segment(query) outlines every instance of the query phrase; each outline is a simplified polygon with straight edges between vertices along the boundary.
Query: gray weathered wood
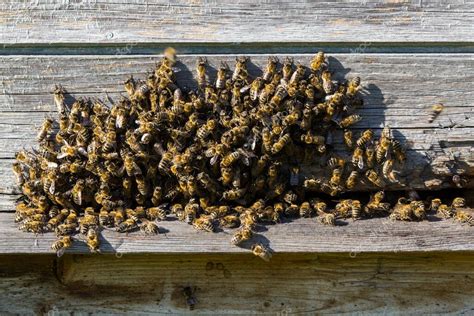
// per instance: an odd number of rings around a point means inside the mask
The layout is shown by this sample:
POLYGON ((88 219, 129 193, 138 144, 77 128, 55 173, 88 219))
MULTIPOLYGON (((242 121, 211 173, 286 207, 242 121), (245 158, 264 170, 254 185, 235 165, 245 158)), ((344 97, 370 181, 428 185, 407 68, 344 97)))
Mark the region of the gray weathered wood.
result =
MULTIPOLYGON (((147 0, 127 1, 86 0, 82 1, 56 1, 42 0, 34 1, 6 0, 0 6, 3 22, 0 26, 1 42, 5 44, 24 43, 105 43, 168 42, 363 42, 366 47, 373 42, 434 42, 438 41, 453 42, 468 42, 473 40, 472 26, 474 22, 473 3, 469 1, 382 1, 350 1, 334 2, 280 1, 276 3, 269 1, 223 1, 199 2, 187 0, 151 2, 147 0)), ((364 47, 354 46, 354 51, 364 47)))
MULTIPOLYGON (((259 241, 269 245, 276 253, 297 253, 341 252, 353 255, 358 253, 373 252, 451 251, 473 251, 474 230, 470 227, 448 220, 440 220, 430 216, 430 221, 416 222, 398 222, 384 218, 356 221, 348 220, 347 225, 328 227, 318 223, 317 218, 299 219, 292 222, 266 226, 259 228, 253 242, 259 241)), ((167 233, 156 236, 145 236, 139 232, 122 234, 109 230, 102 231, 101 248, 102 253, 237 253, 247 252, 251 244, 244 244, 242 248, 231 246, 230 241, 233 230, 226 229, 220 233, 208 233, 196 230, 190 225, 177 221, 165 221, 158 224, 167 233)), ((0 253, 9 254, 51 253, 50 245, 56 238, 51 232, 37 236, 19 231, 13 213, 0 213, 0 253)), ((88 253, 83 236, 78 234, 76 243, 66 252, 73 253, 88 253)))
POLYGON ((358 254, 354 259, 346 254, 275 254, 269 264, 249 254, 245 255, 214 254, 210 255, 125 255, 119 258, 112 255, 91 256, 67 255, 55 260, 53 256, 0 256, 0 314, 38 315, 103 314, 152 315, 160 314, 173 315, 290 315, 340 314, 349 313, 394 315, 403 314, 472 314, 474 310, 473 253, 451 253, 358 254), (194 311, 189 311, 182 290, 188 286, 195 288, 196 305, 194 311))
MULTIPOLYGON (((450 182, 451 173, 461 169, 451 166, 454 157, 461 161, 465 174, 471 176, 474 172, 474 154, 471 149, 474 141, 472 100, 474 96, 471 84, 474 80, 474 60, 472 54, 372 54, 358 55, 337 54, 329 56, 330 69, 335 72, 337 79, 361 76, 364 85, 365 105, 358 111, 365 118, 354 127, 360 129, 368 128, 379 129, 386 124, 397 130, 393 134, 409 148, 405 181, 410 188, 426 189, 425 180, 442 179, 442 184, 429 189, 437 189, 454 185, 450 182), (432 124, 428 122, 432 104, 442 102, 447 108, 432 124)), ((0 96, 0 159, 0 172, 5 180, 0 185, 0 192, 12 194, 14 185, 10 167, 11 159, 19 149, 33 145, 37 128, 45 116, 55 111, 50 91, 54 84, 61 83, 73 96, 104 97, 107 92, 114 99, 123 91, 122 82, 131 74, 138 78, 144 78, 147 71, 152 70, 159 57, 149 56, 126 57, 122 56, 1 56, 0 70, 2 86, 0 96)), ((195 86, 195 82, 189 79, 195 67, 196 56, 181 56, 177 78, 179 85, 190 87, 195 86)), ((266 62, 267 55, 252 55, 251 74, 257 75, 266 62)), ((224 55, 220 56, 207 56, 212 68, 222 60, 233 63, 235 56, 224 55)), ((293 55, 295 60, 307 64, 312 55, 293 55)), ((0 198, 0 208, 11 209, 10 200, 0 198)), ((341 138, 335 137, 337 151, 342 151, 341 138)), ((391 185, 391 189, 405 189, 397 185, 391 185)), ((216 75, 210 70, 211 79, 216 75)))

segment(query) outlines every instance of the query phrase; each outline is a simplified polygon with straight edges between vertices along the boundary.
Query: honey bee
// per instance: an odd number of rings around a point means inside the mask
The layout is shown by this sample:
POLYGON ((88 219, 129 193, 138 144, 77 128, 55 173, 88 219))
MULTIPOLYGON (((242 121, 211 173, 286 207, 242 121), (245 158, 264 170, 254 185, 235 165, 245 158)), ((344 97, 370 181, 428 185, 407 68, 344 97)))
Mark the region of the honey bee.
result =
POLYGON ((259 257, 264 260, 264 261, 269 262, 272 256, 272 254, 269 248, 260 243, 255 243, 257 244, 253 244, 251 248, 252 252, 255 256, 259 257))
POLYGON ((39 131, 37 136, 37 140, 38 142, 42 142, 51 131, 53 127, 53 119, 49 118, 46 118, 41 127, 39 131))
POLYGON ((325 225, 331 226, 335 226, 336 224, 335 219, 335 215, 331 213, 320 213, 319 216, 319 222, 325 225))
POLYGON ((197 303, 197 301, 195 297, 195 288, 193 288, 189 286, 183 288, 183 294, 185 298, 186 305, 188 306, 189 310, 194 310, 195 306, 197 303))
POLYGON ((359 173, 356 171, 351 171, 351 172, 346 181, 346 188, 349 189, 353 189, 357 185, 359 177, 359 173))
POLYGON ((348 130, 344 130, 343 138, 344 140, 345 145, 350 149, 353 149, 354 146, 353 135, 352 131, 348 130))
POLYGON ((251 239, 253 235, 253 231, 252 231, 251 227, 247 226, 241 226, 234 234, 231 240, 231 244, 236 245, 238 245, 242 243, 251 239))
POLYGON ((382 202, 386 194, 382 191, 380 191, 371 196, 370 200, 366 206, 365 205, 364 211, 367 216, 372 217, 377 215, 381 215, 389 211, 390 209, 390 204, 388 203, 384 203, 382 202))
POLYGON ((172 165, 173 165, 173 154, 170 152, 166 152, 164 153, 163 153, 162 157, 158 165, 158 168, 160 172, 164 175, 168 175, 170 173, 172 165))
POLYGON ((331 177, 329 181, 329 184, 332 186, 339 186, 342 180, 342 171, 340 168, 337 168, 333 169, 331 177))
POLYGON ((275 74, 277 69, 278 58, 274 56, 269 56, 268 59, 268 61, 262 76, 263 80, 267 82, 271 81, 271 80, 275 74))
POLYGON ((221 227, 230 228, 234 228, 239 226, 241 222, 240 221, 239 217, 235 215, 226 215, 219 219, 219 223, 221 227))
POLYGON ((442 204, 438 206, 437 210, 437 214, 443 218, 451 218, 455 216, 455 212, 453 208, 452 207, 445 204, 442 204))
POLYGON ((357 146, 362 147, 364 147, 371 143, 373 136, 373 131, 369 129, 363 132, 360 138, 356 141, 357 146))
POLYGON ((470 226, 474 226, 474 219, 472 215, 466 211, 457 211, 455 216, 454 219, 459 222, 468 224, 470 226))
POLYGON ((207 83, 206 73, 207 59, 205 58, 201 57, 198 59, 196 71, 197 71, 197 76, 198 86, 202 89, 206 87, 207 83))
POLYGON ((149 208, 146 209, 146 218, 149 220, 165 220, 167 217, 167 209, 164 207, 167 205, 159 205, 161 206, 157 206, 149 208))
POLYGON ((146 235, 155 235, 159 234, 159 228, 154 222, 148 221, 140 226, 140 230, 146 235))
POLYGON ((394 220, 411 221, 413 216, 413 210, 410 204, 406 204, 399 201, 394 207, 393 211, 392 212, 389 216, 390 219, 394 220))
POLYGON ((135 219, 131 218, 128 218, 122 222, 116 227, 116 231, 121 233, 134 231, 135 230, 138 228, 138 225, 135 219))
POLYGON ((72 189, 71 192, 73 199, 74 203, 78 205, 82 205, 83 199, 83 192, 85 188, 85 181, 81 179, 79 179, 75 184, 72 189))
POLYGON ((100 252, 99 248, 100 242, 99 244, 99 239, 98 234, 96 230, 92 228, 90 228, 87 233, 86 237, 86 241, 87 245, 89 248, 90 252, 95 253, 100 252))
POLYGON ((441 199, 437 198, 435 198, 430 201, 429 211, 433 212, 437 212, 439 208, 442 204, 442 203, 441 199))
POLYGON ((460 197, 455 197, 457 198, 454 198, 451 204, 451 207, 456 208, 462 208, 466 207, 466 200, 464 198, 460 197))
POLYGON ((54 98, 54 102, 57 108, 59 114, 60 113, 62 115, 66 113, 66 109, 65 96, 66 90, 60 85, 56 85, 53 91, 54 98))
POLYGON ((412 201, 410 204, 414 217, 419 220, 422 220, 426 218, 426 212, 424 204, 422 201, 412 201))
POLYGON ((55 251, 56 251, 57 255, 60 256, 63 254, 66 249, 71 247, 73 243, 72 237, 70 236, 63 236, 52 244, 51 248, 55 251))
POLYGON ((232 201, 233 200, 237 200, 242 197, 245 193, 246 192, 246 188, 241 188, 243 189, 231 189, 223 192, 223 196, 222 194, 223 199, 232 201))
POLYGON ((440 103, 439 103, 432 106, 432 111, 429 119, 428 122, 431 123, 440 115, 444 108, 444 105, 440 103))
POLYGON ((332 77, 331 73, 328 71, 326 70, 322 72, 321 78, 323 83, 322 84, 324 90, 326 94, 330 94, 335 90, 335 86, 333 82, 331 77, 332 77))
MULTIPOLYGON (((341 128, 348 128, 348 127, 357 123, 362 120, 362 119, 361 115, 353 114, 346 117, 338 123, 341 128)), ((349 146, 348 144, 352 144, 352 132, 348 130, 347 129, 344 133, 344 138, 346 145, 350 148, 354 147, 352 146, 354 145, 349 146), (347 141, 346 139, 347 136, 347 141)))
POLYGON ((299 209, 299 213, 301 217, 311 217, 313 211, 311 206, 309 202, 304 202, 300 205, 299 209))
POLYGON ((351 207, 351 213, 352 219, 356 220, 360 218, 361 217, 361 213, 362 207, 361 202, 357 200, 352 200, 351 207))
POLYGON ((289 134, 285 134, 278 139, 278 141, 273 144, 271 148, 271 152, 272 154, 276 154, 280 152, 284 147, 290 143, 291 139, 290 135, 289 134))
POLYGON ((361 82, 361 78, 359 77, 355 77, 350 80, 349 80, 347 88, 347 93, 346 93, 349 98, 353 98, 360 89, 361 88, 360 84, 361 82))
POLYGON ((376 159, 378 163, 381 163, 387 157, 390 152, 390 150, 391 142, 389 138, 382 136, 380 140, 380 142, 376 148, 376 159))
POLYGON ((360 147, 356 147, 354 150, 352 157, 352 161, 353 165, 358 167, 360 170, 364 169, 364 152, 360 147))
POLYGON ((374 169, 370 169, 366 171, 366 176, 369 181, 373 184, 380 188, 384 187, 385 183, 384 182, 379 176, 376 171, 372 170, 374 169))
POLYGON ((243 56, 236 58, 236 63, 234 71, 232 75, 232 81, 235 81, 239 79, 246 79, 248 74, 246 63, 250 60, 248 59, 250 58, 243 56))
POLYGON ((403 163, 406 159, 406 155, 405 151, 402 147, 402 146, 398 140, 392 139, 391 142, 391 147, 395 156, 396 159, 401 163, 403 163))
POLYGON ((352 200, 348 199, 344 199, 346 200, 341 200, 340 202, 336 204, 335 209, 335 213, 339 216, 343 218, 347 218, 351 216, 352 212, 352 200))
POLYGON ((193 227, 199 230, 202 230, 208 232, 214 232, 215 227, 213 222, 212 219, 205 217, 201 216, 201 217, 194 219, 192 223, 193 227))
POLYGON ((227 155, 223 158, 221 163, 221 167, 226 168, 230 167, 233 164, 239 160, 240 157, 241 159, 241 152, 239 151, 235 151, 227 155))
POLYGON ((310 62, 310 69, 314 72, 318 72, 325 68, 326 66, 326 64, 324 52, 318 52, 312 59, 310 62))
POLYGON ((283 79, 286 83, 289 80, 292 74, 293 68, 293 59, 290 57, 286 57, 283 63, 282 74, 283 72, 283 79))
POLYGON ((222 61, 218 70, 217 75, 215 86, 218 89, 224 89, 225 87, 225 83, 227 79, 227 74, 229 70, 229 67, 227 63, 223 62, 222 61))

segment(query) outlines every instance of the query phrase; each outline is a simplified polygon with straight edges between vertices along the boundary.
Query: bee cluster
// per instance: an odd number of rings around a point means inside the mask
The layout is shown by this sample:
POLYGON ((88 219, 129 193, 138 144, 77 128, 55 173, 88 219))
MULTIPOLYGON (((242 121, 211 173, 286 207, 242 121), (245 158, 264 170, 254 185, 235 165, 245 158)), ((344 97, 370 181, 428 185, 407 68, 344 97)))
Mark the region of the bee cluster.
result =
MULTIPOLYGON (((207 59, 199 58, 196 69, 198 89, 190 91, 180 88, 175 77, 176 56, 174 49, 167 49, 154 72, 143 81, 130 78, 124 84, 128 97, 123 97, 109 108, 100 100, 78 98, 70 105, 65 103, 65 90, 57 86, 53 96, 59 112, 59 119, 46 118, 38 135, 39 148, 31 151, 24 150, 17 153, 13 168, 23 195, 17 206, 17 219, 21 230, 37 233, 54 230, 59 238, 52 247, 59 251, 72 245, 71 236, 78 233, 83 235, 91 251, 99 251, 99 231, 103 228, 124 232, 141 230, 146 234, 159 234, 156 222, 173 216, 201 230, 212 232, 218 227, 238 228, 231 241, 236 245, 251 239, 255 225, 260 222, 278 223, 282 217, 318 215, 322 223, 333 226, 338 217, 358 218, 389 214, 390 206, 383 202, 384 195, 382 191, 374 195, 364 208, 358 200, 342 200, 330 211, 323 200, 314 196, 320 192, 334 197, 361 184, 383 189, 386 182, 399 182, 397 175, 405 160, 405 151, 386 126, 378 140, 370 129, 355 138, 350 127, 362 119, 354 111, 364 103, 360 94, 360 78, 337 82, 332 78, 324 53, 316 54, 307 68, 287 57, 280 66, 278 58, 270 57, 261 77, 251 78, 247 69, 248 57, 238 57, 232 72, 226 63, 220 64, 214 84, 209 81, 207 59), (334 137, 340 133, 347 148, 347 156, 333 154, 334 137), (299 173, 308 165, 321 167, 318 174, 299 173)), ((410 205, 407 212, 403 208, 389 216, 400 220, 418 218, 421 212, 414 206, 410 205)), ((252 247, 255 254, 266 260, 270 258, 269 250, 259 243, 252 247)))

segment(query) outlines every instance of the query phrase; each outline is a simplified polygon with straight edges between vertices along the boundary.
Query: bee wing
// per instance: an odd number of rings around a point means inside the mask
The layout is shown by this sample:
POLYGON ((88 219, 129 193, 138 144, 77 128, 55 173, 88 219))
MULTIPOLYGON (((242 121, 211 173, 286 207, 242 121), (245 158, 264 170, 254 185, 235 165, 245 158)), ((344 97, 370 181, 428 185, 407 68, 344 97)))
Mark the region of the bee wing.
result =
POLYGON ((62 256, 63 256, 63 255, 65 252, 66 248, 62 247, 64 248, 60 248, 56 253, 56 254, 58 258, 62 256))
POLYGON ((210 163, 211 165, 215 165, 218 160, 219 156, 218 155, 214 155, 210 160, 210 163))
POLYGON ((55 181, 51 181, 51 184, 49 188, 49 193, 54 195, 55 191, 55 181))
POLYGON ((363 169, 364 167, 364 160, 362 156, 360 158, 359 156, 358 162, 357 164, 359 169, 363 169))

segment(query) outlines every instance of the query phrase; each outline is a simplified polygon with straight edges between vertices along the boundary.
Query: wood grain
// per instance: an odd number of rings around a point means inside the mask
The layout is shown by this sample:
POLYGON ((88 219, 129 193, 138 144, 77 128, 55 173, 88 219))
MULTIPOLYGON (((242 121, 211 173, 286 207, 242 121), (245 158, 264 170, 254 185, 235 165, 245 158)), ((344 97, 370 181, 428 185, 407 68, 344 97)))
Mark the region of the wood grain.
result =
MULTIPOLYGON (((474 142, 474 128, 472 100, 474 96, 471 84, 474 80, 474 54, 335 54, 329 56, 330 68, 338 79, 360 76, 363 80, 365 105, 358 111, 365 118, 354 127, 358 130, 372 128, 379 132, 385 123, 395 129, 394 134, 408 149, 408 163, 402 176, 408 188, 427 189, 426 181, 441 180, 441 184, 429 189, 437 189, 453 186, 450 179, 453 172, 463 172, 470 178, 474 173, 474 153, 471 149, 474 142), (438 102, 445 103, 445 111, 432 123, 428 122, 432 105, 438 102), (454 157, 462 163, 453 164, 454 157)), ((55 84, 60 83, 71 93, 71 97, 84 96, 105 98, 106 93, 115 100, 123 90, 122 82, 132 73, 136 78, 144 78, 147 71, 152 70, 159 56, 0 56, 0 78, 2 85, 0 96, 0 173, 5 178, 0 185, 0 193, 13 194, 15 186, 9 165, 16 151, 33 145, 36 130, 45 116, 55 111, 50 91, 55 84)), ((194 73, 196 56, 185 55, 180 58, 177 76, 178 84, 190 88, 195 87, 195 81, 190 79, 194 73)), ((215 75, 215 66, 223 60, 233 64, 236 55, 208 55, 211 68, 209 72, 212 81, 215 75)), ((252 55, 251 74, 257 76, 267 60, 267 55, 252 55)), ((312 55, 292 55, 296 61, 307 64, 312 55)), ((10 199, 0 197, 0 209, 11 209, 10 199)), ((344 151, 341 139, 336 135, 335 151, 344 151)), ((389 189, 406 189, 402 186, 391 185, 389 189)), ((473 180, 467 186, 474 186, 473 180)))
POLYGON ((83 255, 66 255, 58 259, 51 256, 0 256, 0 291, 2 295, 0 302, 0 314, 112 314, 145 315, 167 314, 176 315, 207 315, 216 313, 230 315, 302 315, 354 313, 367 314, 473 314, 474 274, 472 253, 437 253, 359 254, 354 259, 345 254, 275 254, 271 261, 267 263, 249 254, 175 255, 125 255, 119 258, 112 255, 93 256, 83 255), (189 311, 182 290, 187 286, 195 288, 196 305, 194 311, 189 311))
MULTIPOLYGON (((306 253, 339 252, 354 255, 367 252, 403 252, 426 251, 473 251, 474 229, 452 221, 430 217, 430 221, 416 222, 397 222, 384 218, 355 221, 339 222, 340 226, 328 227, 318 223, 317 218, 301 219, 276 225, 261 226, 257 229, 258 233, 253 242, 258 241, 268 245, 277 253, 306 253)), ((198 231, 191 226, 178 221, 165 221, 158 224, 165 233, 154 237, 146 236, 139 232, 124 234, 109 230, 102 231, 101 246, 102 253, 116 253, 120 254, 139 253, 235 253, 249 252, 250 243, 239 247, 231 246, 230 241, 233 231, 226 229, 222 232, 213 234, 198 231)), ((0 254, 28 254, 53 253, 50 247, 55 238, 54 234, 50 233, 37 236, 19 231, 13 213, 0 213, 0 254)), ((71 253, 89 253, 82 235, 77 235, 75 244, 66 252, 71 253)))
POLYGON ((366 46, 373 42, 468 42, 473 40, 472 26, 474 22, 473 3, 469 1, 382 1, 378 0, 364 1, 280 1, 276 3, 269 1, 193 1, 189 0, 169 1, 150 1, 146 0, 128 1, 90 0, 57 2, 46 0, 27 1, 17 0, 5 0, 0 6, 1 18, 0 31, 3 35, 2 44, 26 43, 30 44, 79 43, 196 42, 361 42, 366 46))

